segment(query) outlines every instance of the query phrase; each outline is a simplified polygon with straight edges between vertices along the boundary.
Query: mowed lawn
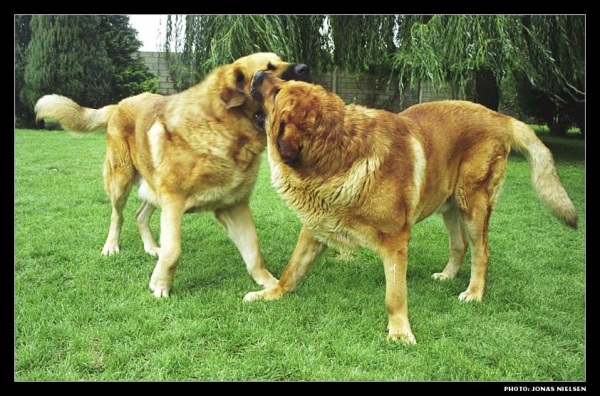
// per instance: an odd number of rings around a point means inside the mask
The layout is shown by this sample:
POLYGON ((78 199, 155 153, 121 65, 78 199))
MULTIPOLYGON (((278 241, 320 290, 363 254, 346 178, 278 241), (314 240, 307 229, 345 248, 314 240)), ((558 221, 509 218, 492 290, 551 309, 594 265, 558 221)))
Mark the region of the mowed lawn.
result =
MULTIPOLYGON (((408 281, 409 316, 418 344, 413 346, 387 340, 384 271, 377 255, 365 250, 345 252, 329 248, 294 293, 278 301, 243 303, 244 294, 257 289, 235 247, 211 212, 183 216, 182 254, 169 299, 154 299, 147 286, 156 260, 144 253, 133 216, 140 202, 135 187, 126 208, 119 254, 107 257, 101 255, 110 220, 110 202, 104 191, 102 179, 105 133, 76 137, 60 131, 15 130, 14 351, 14 381, 508 381, 586 381, 585 144, 583 140, 544 138, 555 156, 561 178, 581 217, 578 231, 565 227, 541 205, 530 184, 530 168, 522 156, 511 153, 505 184, 490 222, 489 243, 491 254, 486 293, 482 303, 461 303, 457 297, 468 286, 470 270, 469 254, 456 280, 435 282, 430 275, 441 270, 448 259, 448 241, 441 217, 437 214, 414 227, 409 250, 408 281)), ((293 251, 301 225, 271 187, 266 154, 251 204, 267 268, 278 278, 293 251)), ((158 238, 160 211, 152 218, 153 230, 158 238)))

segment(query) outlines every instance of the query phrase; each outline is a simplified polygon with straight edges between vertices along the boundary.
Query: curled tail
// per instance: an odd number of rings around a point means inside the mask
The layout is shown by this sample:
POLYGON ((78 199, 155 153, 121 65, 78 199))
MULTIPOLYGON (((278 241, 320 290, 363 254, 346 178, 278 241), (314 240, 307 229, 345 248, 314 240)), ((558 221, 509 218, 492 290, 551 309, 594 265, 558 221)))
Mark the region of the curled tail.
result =
POLYGON ((117 105, 110 105, 97 109, 82 107, 72 100, 66 97, 55 94, 42 96, 37 102, 34 109, 36 113, 36 122, 46 117, 50 117, 55 119, 67 130, 78 133, 92 132, 107 128, 108 121, 117 105))
POLYGON ((541 201, 553 214, 567 225, 573 228, 577 228, 578 218, 574 205, 569 197, 560 180, 553 157, 550 151, 536 135, 534 131, 526 124, 517 120, 513 120, 513 146, 525 156, 531 168, 531 178, 532 184, 541 201))

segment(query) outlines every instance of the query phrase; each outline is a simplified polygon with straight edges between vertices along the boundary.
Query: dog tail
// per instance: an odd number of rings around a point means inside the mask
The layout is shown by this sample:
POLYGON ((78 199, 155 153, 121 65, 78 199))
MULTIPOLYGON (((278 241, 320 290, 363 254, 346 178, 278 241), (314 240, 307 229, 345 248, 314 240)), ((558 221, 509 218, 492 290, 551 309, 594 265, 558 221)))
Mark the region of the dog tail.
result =
POLYGON ((532 184, 541 201, 553 214, 567 225, 573 228, 577 228, 578 222, 578 216, 574 205, 569 197, 560 180, 553 157, 550 151, 536 135, 534 131, 526 124, 517 120, 513 120, 513 146, 525 156, 531 168, 531 178, 532 184))
POLYGON ((93 132, 107 128, 108 121, 117 105, 110 105, 97 109, 86 108, 81 106, 69 98, 55 94, 42 96, 37 102, 34 109, 36 114, 36 122, 39 124, 44 118, 49 117, 56 119, 64 128, 72 132, 79 133, 93 132))

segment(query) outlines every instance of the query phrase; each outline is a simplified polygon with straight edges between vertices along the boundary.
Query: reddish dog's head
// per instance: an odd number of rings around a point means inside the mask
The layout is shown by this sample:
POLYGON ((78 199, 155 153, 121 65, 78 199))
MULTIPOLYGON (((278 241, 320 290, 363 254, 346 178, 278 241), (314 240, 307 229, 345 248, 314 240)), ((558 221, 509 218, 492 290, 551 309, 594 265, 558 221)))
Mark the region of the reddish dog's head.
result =
POLYGON ((299 81, 285 81, 270 74, 259 71, 254 77, 250 90, 252 97, 263 107, 265 114, 265 130, 269 143, 277 152, 283 162, 292 166, 296 166, 300 164, 305 150, 311 145, 318 144, 319 139, 334 136, 338 128, 343 127, 343 119, 345 111, 345 105, 342 99, 336 95, 327 91, 321 86, 299 81))

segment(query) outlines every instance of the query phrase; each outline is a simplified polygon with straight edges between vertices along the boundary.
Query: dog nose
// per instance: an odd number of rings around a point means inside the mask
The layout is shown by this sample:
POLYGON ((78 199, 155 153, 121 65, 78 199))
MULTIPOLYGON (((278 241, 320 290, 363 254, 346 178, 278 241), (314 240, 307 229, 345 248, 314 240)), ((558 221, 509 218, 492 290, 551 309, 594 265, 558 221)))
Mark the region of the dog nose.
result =
POLYGON ((267 73, 263 71, 258 71, 255 75, 254 74, 253 85, 257 85, 261 84, 266 74, 267 73))
POLYGON ((263 71, 258 71, 254 76, 250 89, 250 93, 252 97, 256 100, 260 100, 261 96, 259 88, 263 81, 267 73, 263 71))
POLYGON ((310 73, 310 69, 308 65, 304 64, 297 64, 294 68, 294 73, 299 80, 309 82, 311 78, 310 73))
POLYGON ((295 66, 294 70, 295 74, 301 77, 303 77, 308 76, 310 71, 308 66, 305 64, 299 64, 295 66))

